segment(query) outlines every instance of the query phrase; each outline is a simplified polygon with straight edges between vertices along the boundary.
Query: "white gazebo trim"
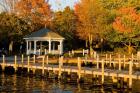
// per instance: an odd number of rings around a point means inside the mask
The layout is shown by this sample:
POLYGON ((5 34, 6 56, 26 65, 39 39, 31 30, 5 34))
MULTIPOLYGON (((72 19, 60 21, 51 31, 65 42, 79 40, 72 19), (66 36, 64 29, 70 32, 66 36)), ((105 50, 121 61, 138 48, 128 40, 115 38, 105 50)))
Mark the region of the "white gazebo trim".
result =
POLYGON ((63 54, 63 43, 64 39, 63 37, 59 35, 54 32, 51 31, 47 29, 44 29, 40 30, 36 32, 34 32, 30 35, 29 35, 24 38, 26 41, 26 53, 27 55, 32 54, 39 54, 39 56, 42 52, 39 51, 42 51, 42 45, 42 41, 47 41, 48 43, 48 47, 49 45, 48 49, 48 53, 47 52, 46 48, 45 51, 43 51, 46 55, 47 54, 49 53, 50 54, 61 54, 59 55, 63 54), (55 50, 55 43, 52 41, 58 42, 61 44, 59 45, 58 50, 55 50), (37 50, 37 42, 39 42, 40 40, 40 48, 41 49, 37 50), (32 41, 34 46, 33 48, 34 48, 32 51, 31 47, 32 49, 32 41), (51 48, 52 46, 52 50, 51 48))
POLYGON ((36 49, 37 51, 36 46, 37 48, 36 43, 37 41, 35 39, 34 44, 34 54, 36 54, 36 49))

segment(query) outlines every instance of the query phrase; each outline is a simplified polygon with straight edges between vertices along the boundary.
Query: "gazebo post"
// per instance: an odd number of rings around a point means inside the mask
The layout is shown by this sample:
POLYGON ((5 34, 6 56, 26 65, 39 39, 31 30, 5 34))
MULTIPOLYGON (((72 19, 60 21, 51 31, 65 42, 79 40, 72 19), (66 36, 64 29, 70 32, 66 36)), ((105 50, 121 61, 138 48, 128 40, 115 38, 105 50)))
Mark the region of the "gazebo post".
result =
POLYGON ((28 54, 32 53, 31 52, 31 40, 29 43, 29 50, 28 54))
POLYGON ((36 39, 34 42, 34 54, 36 54, 36 39))
POLYGON ((29 54, 28 45, 28 40, 26 40, 26 54, 28 55, 29 54))
POLYGON ((49 53, 51 53, 51 39, 49 39, 49 53))

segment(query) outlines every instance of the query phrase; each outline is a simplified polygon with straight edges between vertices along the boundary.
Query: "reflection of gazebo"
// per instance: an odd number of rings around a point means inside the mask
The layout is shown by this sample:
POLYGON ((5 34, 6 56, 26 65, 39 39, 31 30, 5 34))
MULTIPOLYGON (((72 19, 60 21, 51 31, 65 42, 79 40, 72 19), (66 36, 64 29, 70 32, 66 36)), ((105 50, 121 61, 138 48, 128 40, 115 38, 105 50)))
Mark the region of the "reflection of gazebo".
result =
POLYGON ((27 48, 26 52, 27 56, 29 54, 35 54, 39 55, 44 54, 49 54, 47 53, 52 54, 60 54, 60 56, 63 52, 63 42, 64 38, 56 33, 52 31, 49 30, 49 29, 43 28, 45 29, 42 29, 38 31, 34 32, 29 35, 28 35, 23 38, 26 40, 26 50, 27 48))

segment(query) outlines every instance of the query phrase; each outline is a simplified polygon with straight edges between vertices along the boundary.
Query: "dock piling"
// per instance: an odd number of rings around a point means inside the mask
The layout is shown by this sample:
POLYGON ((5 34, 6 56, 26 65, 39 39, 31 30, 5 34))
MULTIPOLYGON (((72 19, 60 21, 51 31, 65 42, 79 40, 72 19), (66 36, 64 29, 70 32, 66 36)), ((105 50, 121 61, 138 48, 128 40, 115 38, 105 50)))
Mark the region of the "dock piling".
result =
POLYGON ((48 67, 48 54, 46 57, 46 63, 48 67))
POLYGON ((120 54, 118 55, 119 63, 119 71, 121 71, 121 63, 120 54))
POLYGON ((42 63, 42 75, 44 75, 44 66, 45 60, 45 56, 43 56, 42 63))
POLYGON ((62 70, 63 62, 63 56, 59 57, 59 79, 61 76, 62 71, 60 70, 62 70))
POLYGON ((35 64, 36 59, 35 58, 35 54, 33 57, 33 63, 35 64))
POLYGON ((129 88, 132 88, 132 61, 129 61, 129 88))
POLYGON ((104 60, 102 60, 102 85, 104 82, 104 60))
POLYGON ((82 78, 81 77, 81 61, 79 56, 77 60, 78 60, 78 79, 82 78))
POLYGON ((109 63, 110 67, 111 67, 112 55, 110 53, 109 63))

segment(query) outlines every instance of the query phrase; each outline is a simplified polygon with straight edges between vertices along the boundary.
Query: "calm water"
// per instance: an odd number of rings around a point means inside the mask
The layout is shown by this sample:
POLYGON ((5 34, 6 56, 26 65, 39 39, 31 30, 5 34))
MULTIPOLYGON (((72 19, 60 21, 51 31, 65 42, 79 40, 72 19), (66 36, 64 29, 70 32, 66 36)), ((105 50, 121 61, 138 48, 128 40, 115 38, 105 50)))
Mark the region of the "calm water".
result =
POLYGON ((82 87, 83 86, 77 85, 63 84, 59 81, 53 80, 42 79, 39 77, 32 76, 34 77, 32 77, 15 75, 10 75, 0 74, 0 93, 125 93, 123 92, 128 93, 136 93, 140 92, 140 81, 136 80, 133 83, 133 87, 132 91, 129 91, 125 89, 126 90, 115 89, 111 89, 113 88, 106 90, 104 89, 106 88, 93 88, 89 90, 82 87))

